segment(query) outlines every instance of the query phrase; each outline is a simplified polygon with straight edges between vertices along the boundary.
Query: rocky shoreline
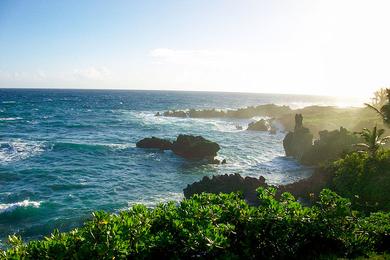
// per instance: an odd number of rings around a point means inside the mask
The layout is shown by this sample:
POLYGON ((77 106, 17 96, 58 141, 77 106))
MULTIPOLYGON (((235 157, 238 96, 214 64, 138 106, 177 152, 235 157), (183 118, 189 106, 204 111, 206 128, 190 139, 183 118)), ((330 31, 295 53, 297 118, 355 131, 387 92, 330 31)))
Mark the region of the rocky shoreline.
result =
MULTIPOLYGON (((354 144, 360 142, 359 138, 354 133, 339 125, 351 125, 359 128, 368 122, 372 125, 371 113, 364 108, 344 108, 313 106, 295 110, 288 107, 271 104, 255 106, 234 110, 220 110, 214 109, 196 110, 192 109, 188 110, 166 111, 155 115, 159 116, 189 118, 225 118, 248 119, 258 116, 266 118, 249 123, 246 130, 275 133, 274 123, 281 123, 284 129, 288 131, 283 141, 283 145, 286 155, 294 158, 301 164, 314 167, 314 172, 310 177, 291 184, 274 186, 277 190, 278 197, 284 192, 288 192, 298 198, 309 201, 317 196, 322 189, 331 187, 333 177, 325 165, 347 153, 354 150, 354 144), (358 113, 359 123, 350 124, 352 120, 356 120, 358 113), (313 120, 317 120, 317 125, 313 127, 313 120), (305 115, 305 126, 302 122, 305 115), (338 122, 335 118, 342 121, 338 122)), ((272 186, 268 184, 263 176, 257 178, 251 177, 244 177, 238 174, 218 175, 210 177, 205 177, 201 180, 188 185, 183 191, 185 197, 188 198, 195 194, 206 193, 222 193, 241 192, 247 202, 254 205, 258 203, 256 189, 260 187, 266 188, 272 186)), ((175 145, 182 136, 175 141, 159 140, 151 138, 148 143, 155 147, 163 150, 171 149, 174 153, 187 159, 204 158, 210 163, 221 163, 215 157, 220 145, 215 146, 212 153, 194 156, 192 155, 194 147, 190 143, 196 139, 200 142, 204 141, 214 143, 201 137, 184 137, 188 141, 182 142, 181 149, 175 149, 175 145)), ((242 131, 243 126, 235 126, 242 131)))
POLYGON ((312 176, 290 184, 276 186, 267 184, 265 179, 262 175, 258 178, 250 177, 243 177, 239 174, 223 175, 215 175, 211 177, 205 176, 199 181, 189 185, 183 190, 184 196, 189 199, 193 194, 210 193, 217 194, 222 193, 241 192, 248 204, 253 205, 258 205, 257 190, 260 187, 266 188, 269 187, 275 187, 277 190, 277 196, 280 196, 282 193, 287 192, 291 193, 295 197, 307 201, 314 199, 318 196, 322 189, 326 188, 331 186, 332 175, 324 168, 316 168, 312 176))
POLYGON ((341 126, 353 132, 358 131, 365 127, 370 127, 374 124, 383 129, 383 122, 379 121, 375 112, 365 107, 347 107, 347 108, 331 106, 308 106, 303 108, 293 109, 288 106, 271 104, 264 104, 262 105, 245 107, 232 110, 212 109, 207 109, 197 110, 193 109, 183 110, 170 110, 156 113, 154 116, 188 118, 203 118, 248 119, 259 117, 269 118, 268 122, 272 121, 282 126, 285 131, 294 131, 295 122, 294 117, 295 114, 302 114, 306 119, 306 126, 315 137, 318 137, 318 133, 322 130, 326 129, 329 131, 337 130, 341 126))

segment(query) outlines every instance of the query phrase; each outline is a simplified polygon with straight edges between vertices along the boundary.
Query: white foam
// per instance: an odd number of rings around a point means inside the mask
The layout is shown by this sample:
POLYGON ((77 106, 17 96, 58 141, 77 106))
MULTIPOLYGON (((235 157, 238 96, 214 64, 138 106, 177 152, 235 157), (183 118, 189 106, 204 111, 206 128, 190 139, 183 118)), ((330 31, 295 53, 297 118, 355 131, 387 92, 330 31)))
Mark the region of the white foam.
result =
POLYGON ((18 208, 23 207, 32 207, 37 208, 41 205, 41 201, 37 201, 23 200, 24 201, 14 203, 4 204, 0 204, 0 213, 11 212, 18 208))
POLYGON ((20 117, 10 117, 8 118, 0 118, 0 121, 11 121, 23 119, 20 117))
MULTIPOLYGON (((107 144, 108 147, 109 147, 114 150, 124 150, 129 148, 133 148, 136 147, 135 144, 131 143, 127 144, 116 144, 112 143, 114 144, 107 144)), ((102 144, 102 145, 106 145, 106 144, 102 144)))
POLYGON ((181 201, 184 197, 183 193, 179 192, 180 193, 172 192, 165 192, 167 193, 158 194, 147 197, 137 200, 135 200, 128 202, 128 207, 123 208, 120 210, 127 210, 133 206, 138 204, 142 204, 149 208, 154 208, 157 204, 161 203, 165 203, 169 201, 177 201, 175 202, 181 201))
POLYGON ((4 142, 0 142, 0 163, 8 163, 10 162, 22 160, 38 154, 39 154, 44 151, 44 147, 42 143, 38 142, 29 141, 13 140, 14 141, 4 142))

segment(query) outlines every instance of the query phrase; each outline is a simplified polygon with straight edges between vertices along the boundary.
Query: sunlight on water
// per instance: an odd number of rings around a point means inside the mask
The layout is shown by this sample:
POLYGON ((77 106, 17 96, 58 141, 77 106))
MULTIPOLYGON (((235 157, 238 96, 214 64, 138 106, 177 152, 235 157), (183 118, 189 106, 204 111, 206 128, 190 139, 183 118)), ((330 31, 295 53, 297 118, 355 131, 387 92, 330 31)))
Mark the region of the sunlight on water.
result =
POLYGON ((269 183, 276 184, 293 182, 309 175, 311 170, 301 166, 291 159, 284 157, 282 142, 285 134, 281 126, 275 125, 279 129, 274 136, 269 133, 246 131, 246 125, 261 118, 243 119, 203 119, 155 117, 155 112, 174 109, 207 108, 233 109, 247 106, 271 103, 301 106, 320 103, 336 105, 333 99, 316 97, 258 95, 233 93, 193 93, 173 92, 162 96, 161 92, 89 91, 1 90, 0 131, 0 239, 17 231, 27 239, 39 237, 50 232, 50 228, 58 227, 65 230, 78 225, 95 210, 105 210, 116 212, 137 203, 141 203, 151 207, 159 203, 171 200, 178 201, 183 198, 182 190, 188 185, 207 176, 238 173, 244 176, 258 177, 262 174, 269 183), (153 136, 174 139, 180 134, 201 135, 220 144, 219 158, 228 160, 226 165, 207 165, 185 160, 168 151, 144 150, 135 148, 135 143, 142 138, 153 136), (242 126, 244 130, 238 130, 236 126, 242 126))

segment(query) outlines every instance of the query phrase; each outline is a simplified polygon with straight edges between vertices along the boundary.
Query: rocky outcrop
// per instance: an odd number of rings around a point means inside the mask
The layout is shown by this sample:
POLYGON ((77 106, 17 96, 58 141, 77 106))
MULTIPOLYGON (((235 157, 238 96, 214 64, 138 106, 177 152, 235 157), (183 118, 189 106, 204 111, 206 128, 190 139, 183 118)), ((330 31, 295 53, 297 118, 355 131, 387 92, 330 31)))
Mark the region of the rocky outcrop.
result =
POLYGON ((199 194, 203 192, 217 194, 221 193, 242 192, 243 195, 246 201, 251 204, 257 204, 257 194, 256 189, 259 187, 268 187, 265 181, 265 178, 261 176, 257 179, 252 177, 243 177, 238 174, 234 174, 230 175, 224 174, 226 175, 216 175, 211 178, 206 176, 200 181, 187 186, 183 191, 186 198, 190 197, 194 194, 199 194))
POLYGON ((215 142, 206 139, 201 136, 183 135, 179 135, 172 145, 171 150, 176 154, 185 158, 190 159, 208 159, 213 160, 217 153, 220 149, 220 146, 215 142))
MULTIPOLYGON (((186 198, 188 198, 195 194, 199 194, 203 192, 217 194, 221 193, 242 192, 245 200, 252 205, 257 205, 259 202, 257 196, 257 188, 262 187, 266 188, 270 186, 265 182, 265 178, 261 175, 259 178, 247 177, 243 177, 238 174, 226 175, 218 175, 211 178, 206 176, 201 180, 192 184, 187 186, 183 191, 186 198)), ((332 176, 326 169, 318 168, 311 177, 290 184, 277 186, 277 196, 280 196, 284 192, 290 192, 295 198, 299 198, 307 200, 315 199, 324 188, 328 188, 331 186, 332 176)))
POLYGON ((221 160, 214 158, 217 156, 217 152, 220 150, 220 146, 215 142, 206 139, 201 136, 183 135, 179 135, 176 140, 172 142, 168 140, 154 137, 149 138, 145 138, 141 140, 136 143, 136 147, 141 148, 153 148, 163 150, 170 150, 177 155, 178 155, 187 159, 196 160, 203 160, 209 163, 214 164, 226 164, 226 159, 221 160))
POLYGON ((168 140, 154 137, 150 137, 152 138, 145 138, 141 140, 136 143, 136 147, 141 148, 151 148, 163 150, 170 150, 172 146, 172 142, 168 140))
MULTIPOLYGON (((188 117, 188 114, 184 111, 178 111, 172 110, 174 111, 167 111, 161 114, 164 116, 169 117, 175 117, 184 118, 188 117)), ((161 115, 159 112, 158 113, 161 115)))
POLYGON ((297 159, 297 160, 301 160, 304 154, 311 148, 313 140, 313 136, 310 132, 308 128, 303 127, 302 120, 303 122, 303 118, 301 114, 295 114, 295 125, 294 132, 289 132, 285 137, 283 141, 283 145, 286 155, 287 156, 291 156, 297 159))
POLYGON ((303 118, 301 114, 297 114, 295 117, 295 125, 294 132, 290 132, 284 137, 283 144, 285 150, 286 156, 291 156, 293 157, 303 164, 308 165, 317 165, 329 161, 336 160, 342 156, 342 154, 354 150, 354 144, 359 143, 359 137, 342 127, 338 130, 330 131, 325 130, 319 132, 319 138, 313 142, 313 136, 307 128, 303 127, 303 118))
MULTIPOLYGON (((265 105, 254 106, 250 106, 245 108, 241 108, 234 110, 227 110, 207 109, 199 110, 191 109, 187 111, 180 110, 166 111, 162 113, 163 116, 172 117, 178 117, 203 118, 224 118, 222 117, 231 118, 238 118, 242 119, 247 118, 251 118, 257 116, 279 117, 283 115, 289 114, 292 110, 287 106, 280 106, 273 104, 263 104, 265 105)), ((159 112, 155 115, 158 116, 162 114, 159 112)))
POLYGON ((311 146, 309 150, 304 153, 300 160, 300 162, 306 165, 317 165, 324 162, 336 160, 342 156, 342 154, 347 153, 353 151, 356 147, 353 145, 361 142, 360 137, 357 136, 341 126, 339 130, 329 131, 325 130, 319 132, 319 139, 315 140, 313 145, 311 146))
POLYGON ((248 124, 248 126, 247 130, 256 131, 270 131, 271 128, 270 125, 267 120, 261 119, 261 120, 254 122, 248 124))
POLYGON ((284 192, 288 192, 292 194, 296 198, 311 199, 318 197, 319 193, 325 188, 331 188, 333 176, 329 170, 325 168, 317 168, 311 176, 307 178, 290 184, 282 185, 278 186, 278 194, 282 194, 284 192))

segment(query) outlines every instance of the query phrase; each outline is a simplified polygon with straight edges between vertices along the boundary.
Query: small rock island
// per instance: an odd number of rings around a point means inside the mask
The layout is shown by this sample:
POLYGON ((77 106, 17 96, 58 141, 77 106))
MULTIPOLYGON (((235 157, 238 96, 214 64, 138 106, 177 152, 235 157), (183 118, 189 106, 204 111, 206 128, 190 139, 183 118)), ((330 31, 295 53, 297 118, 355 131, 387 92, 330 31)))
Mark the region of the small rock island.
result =
POLYGON ((157 137, 145 138, 137 142, 136 145, 139 148, 151 148, 163 150, 171 150, 175 154, 189 160, 204 160, 210 163, 215 164, 226 163, 225 159, 221 161, 215 158, 217 156, 217 152, 220 150, 220 146, 215 142, 208 140, 201 136, 186 135, 180 134, 175 141, 171 142, 170 140, 158 138, 157 137))

